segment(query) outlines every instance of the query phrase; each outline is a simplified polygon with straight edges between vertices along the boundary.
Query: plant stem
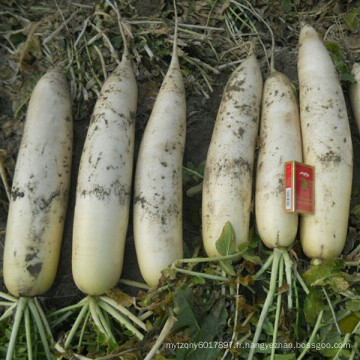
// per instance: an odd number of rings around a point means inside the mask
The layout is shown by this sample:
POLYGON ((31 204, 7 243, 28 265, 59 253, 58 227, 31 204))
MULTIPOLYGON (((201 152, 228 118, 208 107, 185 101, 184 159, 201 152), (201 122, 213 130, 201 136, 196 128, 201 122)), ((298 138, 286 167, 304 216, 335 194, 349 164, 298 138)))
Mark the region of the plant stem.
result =
POLYGON ((278 273, 279 263, 282 256, 283 251, 279 249, 275 248, 273 251, 274 256, 273 258, 269 290, 262 309, 256 328, 255 334, 249 354, 248 360, 252 360, 256 350, 256 345, 258 342, 262 329, 268 310, 272 303, 274 295, 278 273))
POLYGON ((18 300, 18 299, 10 295, 0 291, 0 298, 2 298, 13 302, 17 302, 18 300))
POLYGON ((319 314, 315 325, 311 335, 304 349, 300 355, 296 360, 300 360, 303 359, 307 352, 313 342, 317 332, 320 326, 323 315, 324 310, 321 310, 319 314))
POLYGON ((294 285, 295 301, 296 312, 295 325, 294 330, 296 339, 298 339, 299 331, 299 319, 300 315, 299 308, 299 302, 298 291, 296 283, 296 281, 294 281, 293 284, 294 285))
POLYGON ((33 360, 32 349, 31 329, 30 315, 29 311, 29 307, 26 307, 24 313, 25 329, 27 348, 28 356, 28 360, 33 360))
POLYGON ((61 314, 68 311, 74 310, 78 308, 83 307, 88 301, 87 297, 84 298, 76 304, 72 305, 66 307, 52 312, 48 314, 48 317, 50 317, 61 314))
MULTIPOLYGON (((275 354, 276 346, 275 346, 277 338, 279 322, 280 319, 281 307, 282 294, 279 290, 277 297, 276 312, 275 319, 273 336, 272 343, 273 345, 271 351, 271 355, 270 360, 274 360, 275 358, 275 354)), ((280 261, 279 268, 279 274, 278 278, 279 278, 278 282, 279 288, 283 285, 284 263, 284 258, 282 257, 280 261)))
POLYGON ((85 318, 80 334, 78 344, 78 348, 82 347, 81 346, 83 337, 85 332, 86 326, 89 320, 90 316, 90 311, 87 311, 85 318))
POLYGON ((54 343, 54 339, 48 322, 45 314, 37 298, 36 297, 33 299, 38 312, 40 316, 45 329, 48 337, 50 338, 52 343, 54 343))
POLYGON ((69 334, 65 342, 64 347, 66 349, 68 348, 83 318, 89 307, 89 306, 88 302, 86 302, 79 313, 75 322, 71 329, 69 334))
POLYGON ((45 329, 44 328, 41 317, 35 304, 32 298, 28 300, 28 305, 32 314, 33 318, 35 321, 40 337, 42 343, 44 348, 47 359, 51 360, 51 355, 45 329))
POLYGON ((107 336, 107 334, 99 318, 97 308, 97 304, 95 299, 94 298, 94 297, 89 295, 88 298, 89 302, 89 306, 92 318, 94 321, 99 330, 100 331, 107 336))
POLYGON ((6 319, 12 315, 17 305, 17 302, 14 302, 3 314, 0 318, 0 322, 6 319))
POLYGON ((20 324, 27 302, 27 298, 20 297, 18 301, 13 325, 9 342, 6 356, 6 360, 11 360, 13 357, 17 335, 20 324))
POLYGON ((113 317, 121 324, 123 325, 129 330, 133 333, 141 340, 142 340, 144 336, 125 318, 115 309, 108 304, 102 300, 99 301, 99 306, 103 309, 113 317))
POLYGON ((288 294, 288 308, 291 309, 293 308, 292 293, 292 270, 293 264, 291 259, 287 250, 284 250, 283 254, 285 265, 286 281, 289 287, 288 294))
POLYGON ((123 306, 119 304, 114 300, 110 298, 107 296, 100 296, 100 299, 107 303, 111 306, 113 307, 126 316, 136 324, 144 330, 147 331, 146 326, 143 322, 127 309, 123 306))
POLYGON ((154 356, 169 333, 170 332, 173 325, 176 321, 176 319, 174 316, 170 315, 167 320, 158 338, 154 344, 150 351, 146 356, 144 360, 151 360, 154 356))
POLYGON ((348 332, 345 336, 340 348, 339 349, 335 355, 333 359, 333 360, 337 360, 342 351, 344 347, 349 341, 351 334, 349 333, 348 332))
POLYGON ((137 288, 148 290, 151 288, 147 285, 147 284, 139 282, 126 279, 120 279, 119 282, 125 285, 130 286, 137 288))
POLYGON ((296 268, 295 270, 296 278, 301 285, 306 294, 308 295, 310 292, 304 281, 298 272, 296 268))
POLYGON ((252 277, 255 281, 256 280, 269 268, 272 263, 274 255, 275 254, 271 254, 267 259, 263 266, 259 269, 259 271, 252 277))
POLYGON ((113 341, 114 342, 116 342, 113 334, 111 330, 111 328, 108 317, 105 317, 97 302, 96 303, 96 311, 98 315, 102 325, 106 332, 107 337, 113 341))
POLYGON ((339 334, 341 335, 341 331, 337 321, 335 312, 330 300, 330 299, 324 286, 322 286, 322 289, 324 293, 328 303, 330 309, 333 317, 336 328, 339 334))
POLYGON ((225 277, 213 275, 197 272, 189 270, 187 270, 176 267, 175 263, 173 263, 172 266, 172 268, 176 270, 178 272, 188 275, 201 277, 212 280, 219 281, 227 281, 228 279, 229 278, 225 277))

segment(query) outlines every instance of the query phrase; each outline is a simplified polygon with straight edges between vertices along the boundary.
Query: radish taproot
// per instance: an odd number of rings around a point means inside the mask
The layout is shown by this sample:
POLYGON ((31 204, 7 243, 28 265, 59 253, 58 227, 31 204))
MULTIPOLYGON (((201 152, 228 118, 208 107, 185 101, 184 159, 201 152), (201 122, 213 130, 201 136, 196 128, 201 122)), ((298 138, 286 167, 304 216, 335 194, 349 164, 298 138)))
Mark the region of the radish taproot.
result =
MULTIPOLYGON (((42 319, 37 325, 48 358, 50 358, 46 330, 48 326, 40 315, 41 311, 37 302, 32 297, 44 294, 52 285, 56 275, 59 259, 70 184, 70 177, 72 154, 72 108, 67 80, 61 70, 55 69, 46 73, 37 83, 32 93, 28 106, 24 130, 16 164, 12 187, 7 225, 3 263, 3 271, 5 284, 9 292, 15 297, 19 297, 14 324, 7 352, 7 360, 12 357, 20 320, 25 310, 25 317, 29 317, 28 305, 35 319, 42 319)), ((27 339, 31 342, 31 336, 27 339)))
POLYGON ((300 116, 302 135, 304 163, 315 167, 315 211, 313 215, 302 215, 300 223, 300 236, 303 250, 308 257, 323 259, 335 257, 341 254, 346 240, 351 195, 353 164, 352 142, 345 101, 341 86, 333 63, 329 53, 313 28, 309 24, 302 27, 299 39, 298 70, 300 94, 300 116))
POLYGON ((146 282, 151 286, 157 285, 161 275, 161 271, 183 256, 182 214, 182 168, 186 130, 186 102, 184 86, 177 53, 177 19, 176 21, 172 57, 169 67, 158 94, 150 117, 147 124, 141 143, 136 166, 134 200, 134 215, 133 219, 134 235, 137 257, 141 273, 146 282))
POLYGON ((290 246, 294 242, 298 228, 298 214, 284 212, 284 188, 285 184, 284 163, 288 161, 302 161, 302 147, 298 105, 294 89, 288 77, 277 71, 273 70, 265 82, 263 92, 262 111, 260 133, 260 146, 258 156, 256 178, 255 205, 256 225, 261 239, 270 249, 290 246))
POLYGON ((359 132, 360 132, 360 65, 359 63, 355 63, 352 68, 351 72, 355 80, 355 83, 352 83, 350 87, 350 98, 353 112, 356 124, 359 132))
MULTIPOLYGON (((289 286, 288 297, 288 308, 292 309, 292 270, 292 263, 286 249, 293 244, 298 230, 298 215, 294 213, 285 213, 284 208, 284 192, 285 182, 284 165, 286 161, 302 161, 302 147, 298 105, 294 89, 288 77, 274 69, 272 56, 270 74, 264 84, 260 133, 260 147, 258 157, 256 177, 255 206, 256 225, 260 238, 265 245, 273 250, 272 259, 272 265, 269 289, 258 320, 253 341, 255 345, 259 340, 263 325, 275 294, 276 286, 281 287, 283 283, 283 269, 285 263, 286 279, 289 286)), ((281 302, 281 291, 278 298, 274 329, 273 343, 276 343, 277 327, 276 323, 279 319, 281 302)), ((257 347, 253 347, 250 351, 248 359, 252 359, 257 347)), ((275 355, 275 347, 272 347, 271 360, 275 355)))
POLYGON ((79 289, 88 295, 100 295, 116 285, 120 278, 123 262, 125 242, 128 224, 134 149, 135 125, 135 117, 137 105, 137 85, 129 54, 125 52, 121 62, 104 84, 95 106, 91 119, 81 158, 77 184, 73 231, 72 271, 75 282, 79 289))
POLYGON ((215 245, 221 234, 224 224, 230 221, 234 229, 237 246, 238 244, 248 241, 252 193, 252 180, 256 141, 258 130, 263 82, 260 68, 255 55, 252 54, 239 65, 231 75, 225 87, 215 124, 206 160, 203 188, 202 207, 202 232, 204 247, 209 257, 219 255, 215 245))
POLYGON ((117 343, 110 322, 110 317, 116 320, 142 340, 143 335, 131 322, 146 330, 145 324, 134 316, 130 311, 105 294, 117 284, 121 275, 129 214, 134 150, 135 120, 137 105, 137 85, 128 48, 117 8, 109 2, 117 14, 120 30, 124 43, 124 51, 121 62, 107 79, 103 85, 92 114, 81 158, 77 184, 73 231, 72 271, 75 283, 80 290, 88 295, 77 304, 55 311, 50 316, 66 313, 70 310, 81 308, 76 320, 67 337, 62 349, 67 349, 71 344, 78 328, 85 318, 84 328, 90 316, 97 327, 110 342, 117 343))

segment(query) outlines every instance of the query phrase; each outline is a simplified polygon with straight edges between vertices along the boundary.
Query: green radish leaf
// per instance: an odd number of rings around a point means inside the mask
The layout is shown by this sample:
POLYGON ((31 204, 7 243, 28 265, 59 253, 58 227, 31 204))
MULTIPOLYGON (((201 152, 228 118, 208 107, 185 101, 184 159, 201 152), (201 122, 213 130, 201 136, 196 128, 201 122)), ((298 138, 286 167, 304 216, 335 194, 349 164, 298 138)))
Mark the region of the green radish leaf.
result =
POLYGON ((350 300, 346 302, 346 309, 352 312, 359 312, 360 310, 360 300, 356 299, 352 300, 350 300))
POLYGON ((253 263, 254 264, 260 264, 262 261, 260 257, 256 255, 251 252, 246 252, 242 254, 243 258, 253 263))
POLYGON ((174 311, 177 315, 177 320, 173 327, 174 332, 175 331, 182 328, 186 328, 189 334, 193 336, 201 329, 195 317, 195 315, 190 305, 192 293, 192 289, 190 288, 186 289, 186 290, 181 287, 178 287, 175 292, 174 295, 175 308, 174 311))
POLYGON ((339 323, 340 329, 345 333, 352 333, 355 328, 358 324, 360 320, 360 318, 354 314, 352 314, 340 320, 339 323))
POLYGON ((339 275, 339 272, 345 268, 345 263, 343 260, 335 259, 326 259, 322 263, 318 265, 314 265, 308 270, 303 274, 303 278, 312 286, 320 285, 324 285, 326 280, 331 277, 339 275))
POLYGON ((281 8, 282 6, 282 9, 286 12, 290 12, 291 10, 291 0, 283 0, 282 3, 281 8))
POLYGON ((341 81, 345 81, 353 83, 357 82, 356 81, 354 77, 354 76, 349 73, 343 73, 341 74, 340 75, 340 79, 341 81))
POLYGON ((304 307, 303 309, 306 321, 311 324, 314 324, 318 316, 324 305, 322 299, 323 298, 321 290, 318 287, 314 287, 310 289, 310 293, 307 296, 305 300, 304 307))
POLYGON ((334 55, 338 55, 340 51, 340 49, 339 45, 336 44, 331 42, 327 42, 326 45, 327 50, 331 52, 334 55))
POLYGON ((349 287, 349 283, 341 276, 334 276, 326 281, 326 283, 330 285, 336 293, 337 292, 346 291, 349 287))
POLYGON ((199 276, 194 276, 193 278, 192 276, 191 282, 195 285, 204 285, 206 282, 204 278, 199 276))
POLYGON ((344 20, 345 22, 352 32, 356 31, 359 23, 358 18, 358 9, 353 9, 346 14, 345 13, 344 20))
MULTIPOLYGON (((216 242, 216 249, 218 250, 219 254, 223 256, 232 255, 236 253, 235 233, 233 228, 231 222, 227 222, 224 226, 220 238, 216 242)), ((220 265, 227 274, 231 276, 235 276, 236 274, 232 264, 232 259, 226 260, 220 260, 220 265)))
POLYGON ((248 247, 253 248, 257 248, 260 241, 261 241, 260 237, 256 234, 255 230, 252 228, 249 233, 249 239, 248 243, 241 244, 239 247, 246 244, 247 246, 248 247))

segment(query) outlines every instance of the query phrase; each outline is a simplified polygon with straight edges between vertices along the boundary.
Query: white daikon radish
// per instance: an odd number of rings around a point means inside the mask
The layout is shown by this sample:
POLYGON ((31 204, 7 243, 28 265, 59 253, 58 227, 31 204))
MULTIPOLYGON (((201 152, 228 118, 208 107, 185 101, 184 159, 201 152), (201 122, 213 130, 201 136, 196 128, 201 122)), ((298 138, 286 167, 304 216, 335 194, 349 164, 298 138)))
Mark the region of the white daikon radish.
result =
POLYGON ((224 224, 230 221, 234 229, 237 244, 248 241, 252 193, 252 180, 256 141, 258 130, 263 83, 260 68, 255 55, 250 55, 232 74, 228 81, 223 94, 207 156, 203 186, 202 213, 202 233, 204 246, 209 257, 219 255, 216 246, 216 242, 220 237, 224 224))
POLYGON ((157 97, 143 136, 137 161, 135 180, 134 209, 134 236, 138 261, 143 278, 151 286, 156 286, 161 276, 161 271, 169 266, 174 261, 183 257, 182 214, 182 168, 186 130, 186 104, 185 91, 177 54, 177 25, 176 23, 172 57, 170 65, 157 97))
POLYGON ((283 73, 273 70, 264 85, 260 134, 260 148, 258 156, 256 180, 255 210, 257 229, 261 239, 269 248, 286 247, 292 244, 296 237, 298 226, 298 215, 294 213, 285 213, 284 208, 284 188, 285 184, 284 165, 286 161, 302 161, 302 146, 298 105, 294 89, 289 79, 283 73))
POLYGON ((66 79, 62 72, 57 70, 53 70, 48 72, 39 80, 32 93, 28 107, 25 126, 21 144, 17 159, 11 193, 11 198, 7 224, 3 266, 5 286, 12 295, 29 297, 44 294, 51 286, 55 278, 58 265, 69 191, 72 154, 72 119, 70 95, 66 79))
POLYGON ((359 63, 355 63, 352 68, 352 74, 354 77, 356 82, 350 85, 350 98, 353 112, 356 124, 359 131, 360 133, 360 65, 359 63))
POLYGON ((121 62, 104 84, 94 109, 81 158, 77 186, 73 233, 72 271, 75 282, 79 289, 88 295, 100 295, 116 285, 120 278, 122 269, 126 236, 128 224, 134 151, 135 117, 137 106, 137 85, 129 54, 125 44, 125 51, 121 62))
POLYGON ((305 215, 301 217, 300 232, 302 246, 306 255, 312 258, 324 259, 339 256, 342 251, 346 240, 351 193, 353 164, 353 158, 351 137, 345 102, 341 86, 334 65, 328 52, 314 29, 308 25, 304 25, 301 31, 299 41, 298 70, 300 90, 300 112, 304 162, 315 167, 315 213, 311 215, 305 215))

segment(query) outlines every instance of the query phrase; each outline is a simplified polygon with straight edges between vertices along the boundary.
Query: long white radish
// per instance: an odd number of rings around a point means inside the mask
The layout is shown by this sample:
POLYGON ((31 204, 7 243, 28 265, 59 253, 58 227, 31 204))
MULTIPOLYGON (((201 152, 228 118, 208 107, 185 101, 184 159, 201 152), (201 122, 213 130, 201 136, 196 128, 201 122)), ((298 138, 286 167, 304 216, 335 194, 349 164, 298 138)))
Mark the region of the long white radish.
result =
POLYGON ((83 150, 81 159, 77 185, 73 233, 72 271, 75 282, 79 289, 88 295, 100 295, 116 285, 120 278, 122 269, 126 236, 128 224, 133 164, 135 128, 135 117, 137 106, 137 85, 129 54, 125 43, 125 51, 121 62, 104 84, 94 109, 83 150))
POLYGON ((216 242, 220 236, 225 223, 230 221, 234 229, 237 244, 248 241, 252 193, 252 180, 256 141, 258 130, 263 81, 260 68, 255 55, 250 55, 232 74, 228 81, 223 94, 207 156, 203 186, 202 211, 202 231, 203 241, 207 254, 211 257, 219 254, 216 248, 216 242))
POLYGON ((53 70, 48 72, 39 80, 32 93, 28 107, 25 126, 21 144, 19 151, 12 185, 11 196, 7 225, 3 264, 5 285, 10 293, 15 296, 34 296, 43 294, 51 287, 56 275, 59 258, 70 183, 70 175, 72 155, 72 119, 70 95, 66 79, 62 72, 58 70, 53 70))
POLYGON ((293 86, 287 76, 277 71, 272 71, 270 75, 265 82, 263 93, 260 135, 260 148, 258 156, 256 179, 255 210, 257 229, 262 240, 269 248, 286 247, 292 244, 296 237, 298 226, 298 215, 294 213, 284 213, 284 188, 285 184, 284 167, 284 162, 293 160, 302 162, 302 147, 298 104, 293 86))
POLYGON ((353 112, 356 124, 359 132, 360 132, 360 63, 355 63, 352 68, 351 72, 355 79, 355 83, 351 84, 350 89, 350 98, 353 112))
POLYGON ((298 71, 300 90, 300 113, 303 147, 304 162, 315 167, 315 214, 301 216, 300 233, 302 247, 307 257, 324 259, 338 256, 342 252, 346 239, 351 193, 353 164, 352 143, 345 102, 342 90, 334 65, 328 52, 314 29, 306 24, 301 30, 299 41, 298 71))
POLYGON ((137 161, 135 180, 134 209, 134 237, 138 262, 144 280, 151 286, 156 286, 161 276, 161 271, 166 268, 174 261, 183 257, 182 216, 182 168, 186 130, 186 104, 185 91, 176 49, 177 43, 177 25, 176 23, 172 57, 170 65, 157 97, 143 136, 137 161))

